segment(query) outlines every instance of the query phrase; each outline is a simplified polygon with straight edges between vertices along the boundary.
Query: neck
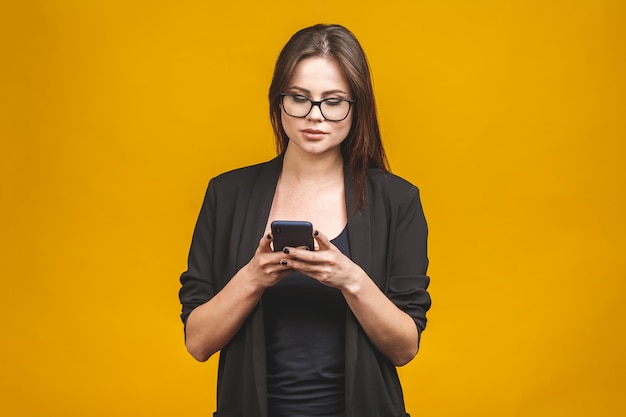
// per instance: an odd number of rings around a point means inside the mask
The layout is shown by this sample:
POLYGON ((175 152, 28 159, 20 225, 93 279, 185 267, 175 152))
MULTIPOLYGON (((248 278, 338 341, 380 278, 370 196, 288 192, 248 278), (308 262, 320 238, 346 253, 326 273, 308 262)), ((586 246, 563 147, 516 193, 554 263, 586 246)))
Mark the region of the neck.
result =
POLYGON ((340 151, 321 154, 311 154, 303 152, 298 152, 295 146, 286 148, 281 177, 290 178, 300 182, 311 180, 320 183, 326 180, 330 180, 339 176, 343 177, 343 158, 340 151))

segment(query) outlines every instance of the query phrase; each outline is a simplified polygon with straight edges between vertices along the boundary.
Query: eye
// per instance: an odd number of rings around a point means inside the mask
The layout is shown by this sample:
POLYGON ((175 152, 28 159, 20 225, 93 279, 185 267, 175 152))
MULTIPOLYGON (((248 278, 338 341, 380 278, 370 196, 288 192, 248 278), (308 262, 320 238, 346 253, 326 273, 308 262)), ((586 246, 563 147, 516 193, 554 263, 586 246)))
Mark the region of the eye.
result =
POLYGON ((292 94, 294 95, 291 95, 292 99, 295 103, 304 103, 310 100, 306 97, 301 95, 296 94, 292 94))
POLYGON ((338 106, 342 105, 344 101, 343 99, 335 98, 331 98, 324 100, 325 104, 332 107, 334 106, 338 106))

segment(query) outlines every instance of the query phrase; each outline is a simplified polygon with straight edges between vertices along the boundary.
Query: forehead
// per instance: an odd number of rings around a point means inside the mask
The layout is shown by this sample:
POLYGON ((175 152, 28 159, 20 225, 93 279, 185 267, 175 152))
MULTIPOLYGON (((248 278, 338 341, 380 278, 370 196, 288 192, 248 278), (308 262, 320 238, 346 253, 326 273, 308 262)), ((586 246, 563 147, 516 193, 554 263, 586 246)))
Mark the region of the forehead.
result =
POLYGON ((316 56, 303 59, 296 65, 289 84, 289 88, 300 88, 308 90, 312 92, 321 92, 339 90, 349 93, 350 89, 346 78, 340 67, 335 60, 323 57, 316 56))

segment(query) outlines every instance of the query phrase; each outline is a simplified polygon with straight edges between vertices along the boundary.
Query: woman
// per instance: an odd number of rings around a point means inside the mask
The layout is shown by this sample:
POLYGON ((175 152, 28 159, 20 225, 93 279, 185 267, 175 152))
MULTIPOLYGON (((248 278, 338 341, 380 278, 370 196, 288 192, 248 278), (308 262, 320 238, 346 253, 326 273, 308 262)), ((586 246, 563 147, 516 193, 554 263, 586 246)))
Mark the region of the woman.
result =
POLYGON ((409 362, 417 353, 429 306, 426 245, 427 229, 417 187, 389 173, 379 132, 369 68, 363 50, 354 36, 340 25, 318 25, 298 31, 285 46, 277 61, 269 92, 270 114, 280 156, 268 162, 222 174, 210 181, 192 240, 188 270, 182 274, 180 295, 187 350, 201 362, 220 350, 218 378, 218 409, 214 416, 257 416, 394 417, 407 416, 396 368, 409 362), (290 247, 274 253, 270 225, 273 220, 309 220, 315 227, 316 250, 290 247))

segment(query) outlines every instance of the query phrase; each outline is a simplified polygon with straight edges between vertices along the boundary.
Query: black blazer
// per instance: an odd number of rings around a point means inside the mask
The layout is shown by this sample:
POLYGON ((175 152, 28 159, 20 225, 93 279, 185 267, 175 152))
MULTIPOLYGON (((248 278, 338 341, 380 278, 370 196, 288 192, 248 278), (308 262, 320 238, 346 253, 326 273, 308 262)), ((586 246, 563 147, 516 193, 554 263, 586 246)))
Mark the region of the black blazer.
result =
MULTIPOLYGON (((426 275, 427 265, 427 228, 417 188, 401 178, 377 169, 370 169, 367 176, 366 191, 366 208, 355 212, 353 179, 346 173, 345 188, 348 222, 348 233, 351 257, 376 283, 392 302, 414 319, 420 335, 426 325, 426 311, 430 308, 429 279, 426 275)), ((182 274, 180 296, 182 307, 181 317, 184 324, 193 309, 208 301, 252 258, 260 239, 264 233, 283 160, 282 155, 268 162, 228 172, 212 179, 209 184, 194 232, 188 262, 188 270, 182 274)), ((219 407, 214 417, 267 417, 266 402, 265 345, 262 305, 258 304, 236 335, 220 352, 217 393, 219 407)), ((346 319, 345 364, 346 417, 405 417, 403 394, 394 365, 372 345, 349 309, 346 319)))

